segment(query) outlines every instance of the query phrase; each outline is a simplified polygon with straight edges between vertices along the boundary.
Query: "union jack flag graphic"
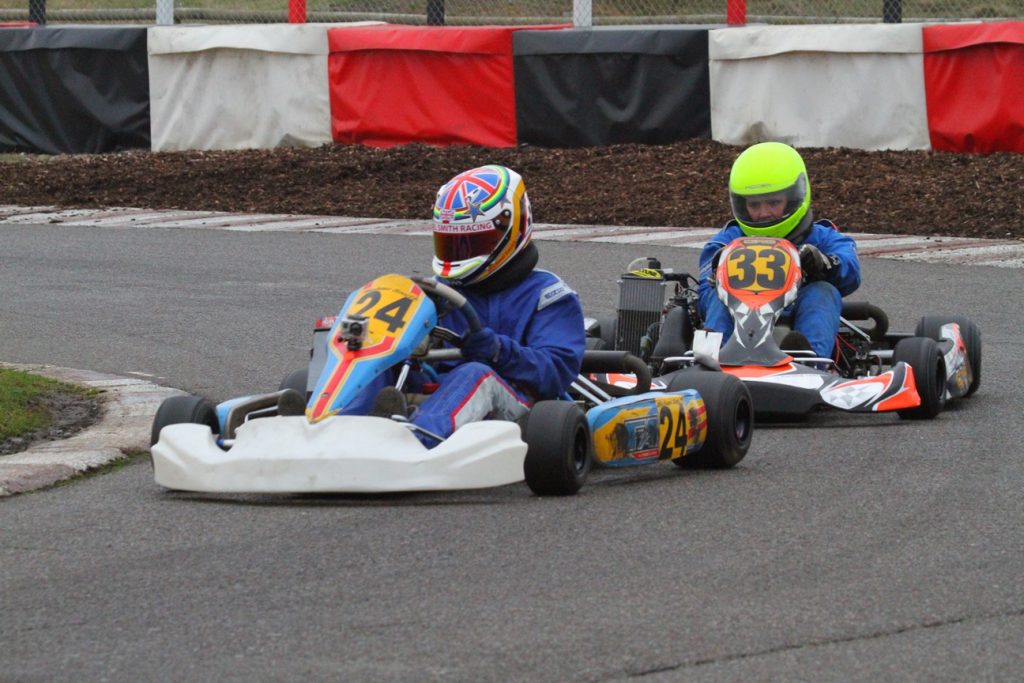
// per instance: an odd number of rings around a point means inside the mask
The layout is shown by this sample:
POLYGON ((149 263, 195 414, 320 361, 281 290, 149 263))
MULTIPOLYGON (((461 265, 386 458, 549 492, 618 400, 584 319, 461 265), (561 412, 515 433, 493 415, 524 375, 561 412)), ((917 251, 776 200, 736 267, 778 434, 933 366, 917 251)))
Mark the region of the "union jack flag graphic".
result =
POLYGON ((439 190, 434 209, 434 219, 440 221, 448 221, 469 219, 476 220, 477 216, 483 215, 504 199, 510 181, 508 170, 499 166, 484 166, 467 171, 455 177, 439 190))

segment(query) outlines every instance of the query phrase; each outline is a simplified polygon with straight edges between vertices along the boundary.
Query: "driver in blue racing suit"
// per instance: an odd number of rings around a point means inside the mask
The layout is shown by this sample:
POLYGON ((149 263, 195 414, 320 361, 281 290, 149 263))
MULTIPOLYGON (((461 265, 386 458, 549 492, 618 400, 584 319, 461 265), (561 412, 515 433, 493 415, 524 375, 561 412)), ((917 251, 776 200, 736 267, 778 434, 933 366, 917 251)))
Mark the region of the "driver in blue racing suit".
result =
POLYGON ((810 349, 819 357, 831 357, 840 321, 842 298, 857 290, 862 279, 855 241, 844 234, 829 220, 814 221, 810 207, 811 193, 805 165, 799 153, 788 145, 776 142, 766 142, 751 146, 739 155, 731 168, 729 190, 734 219, 706 243, 700 256, 699 309, 706 329, 723 333, 723 341, 733 333, 733 322, 725 306, 717 296, 714 275, 720 250, 733 240, 744 235, 786 238, 799 250, 805 279, 794 301, 782 315, 791 319, 792 333, 779 344, 784 349, 810 349))
MULTIPOLYGON (((470 333, 465 317, 455 309, 446 314, 440 324, 462 336, 462 361, 440 368, 439 385, 413 413, 410 422, 444 439, 464 424, 485 419, 516 420, 526 414, 534 401, 561 397, 579 373, 585 346, 583 314, 577 294, 554 273, 535 268, 539 255, 532 241, 532 217, 529 199, 521 176, 505 166, 489 165, 461 172, 439 189, 433 210, 434 270, 437 279, 461 292, 479 315, 483 328, 470 333)), ((384 416, 403 412, 402 395, 392 386, 378 392, 372 414, 384 416)))

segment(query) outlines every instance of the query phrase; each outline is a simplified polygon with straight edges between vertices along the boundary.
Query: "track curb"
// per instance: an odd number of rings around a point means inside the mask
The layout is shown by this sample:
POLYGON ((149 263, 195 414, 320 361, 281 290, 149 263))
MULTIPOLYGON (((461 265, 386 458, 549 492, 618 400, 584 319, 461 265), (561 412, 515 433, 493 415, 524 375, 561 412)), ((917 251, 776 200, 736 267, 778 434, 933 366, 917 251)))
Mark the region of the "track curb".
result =
MULTIPOLYGON (((393 236, 430 236, 433 222, 421 219, 395 219, 297 214, 252 214, 212 211, 161 210, 124 207, 73 209, 50 206, 0 205, 0 226, 34 224, 121 229, 181 229, 262 233, 270 232, 339 234, 367 234, 393 236)), ((881 234, 846 232, 857 241, 860 256, 911 261, 1018 268, 1024 268, 1024 240, 1008 236, 1002 239, 902 234, 881 234)), ((650 247, 675 247, 699 250, 719 228, 708 227, 635 226, 535 223, 534 238, 539 240, 646 245, 650 247)))
POLYGON ((0 363, 0 368, 27 372, 63 382, 99 391, 101 418, 94 424, 69 438, 39 443, 26 450, 0 457, 0 497, 38 490, 125 458, 132 452, 148 450, 153 417, 161 402, 166 398, 183 392, 140 379, 48 365, 0 363))

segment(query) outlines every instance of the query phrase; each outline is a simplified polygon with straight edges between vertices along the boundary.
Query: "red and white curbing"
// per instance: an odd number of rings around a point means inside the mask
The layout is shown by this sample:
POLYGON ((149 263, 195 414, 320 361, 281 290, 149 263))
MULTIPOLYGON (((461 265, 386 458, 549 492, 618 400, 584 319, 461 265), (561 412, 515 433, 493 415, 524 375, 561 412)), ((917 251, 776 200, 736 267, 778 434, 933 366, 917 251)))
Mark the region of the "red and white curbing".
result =
MULTIPOLYGON (((394 235, 430 235, 430 220, 405 220, 285 214, 240 214, 211 211, 159 211, 135 208, 63 209, 52 207, 0 206, 0 224, 52 224, 120 229, 143 228, 174 228, 258 232, 293 232, 352 233, 394 235)), ((1015 239, 984 239, 952 237, 849 233, 857 242, 861 256, 903 260, 972 265, 985 265, 1009 268, 1024 268, 1024 241, 1015 239)), ((717 229, 647 226, 615 226, 536 224, 535 239, 570 242, 577 241, 678 247, 699 249, 717 229)))
POLYGON ((183 392, 138 379, 46 365, 21 365, 0 362, 0 368, 25 371, 70 384, 100 390, 101 416, 98 422, 67 439, 39 443, 24 451, 0 457, 0 497, 43 488, 121 459, 131 452, 148 450, 153 417, 161 402, 168 397, 183 392))

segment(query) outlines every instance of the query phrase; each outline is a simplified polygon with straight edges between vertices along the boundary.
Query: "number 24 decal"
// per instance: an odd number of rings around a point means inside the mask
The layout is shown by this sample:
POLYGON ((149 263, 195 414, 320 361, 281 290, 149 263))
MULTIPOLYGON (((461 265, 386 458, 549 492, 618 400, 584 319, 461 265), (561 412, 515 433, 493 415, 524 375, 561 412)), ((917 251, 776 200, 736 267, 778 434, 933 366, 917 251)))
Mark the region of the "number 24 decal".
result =
POLYGON ((406 297, 401 297, 375 309, 381 301, 382 295, 381 290, 369 290, 364 293, 354 302, 351 314, 357 316, 367 316, 383 322, 387 325, 387 331, 392 334, 402 328, 405 324, 413 299, 406 297))
POLYGON ((667 406, 662 406, 659 411, 659 423, 663 424, 667 423, 660 448, 659 459, 670 459, 680 453, 687 446, 686 421, 679 411, 674 411, 667 406))

